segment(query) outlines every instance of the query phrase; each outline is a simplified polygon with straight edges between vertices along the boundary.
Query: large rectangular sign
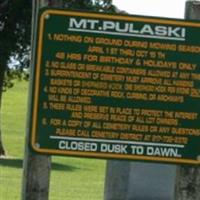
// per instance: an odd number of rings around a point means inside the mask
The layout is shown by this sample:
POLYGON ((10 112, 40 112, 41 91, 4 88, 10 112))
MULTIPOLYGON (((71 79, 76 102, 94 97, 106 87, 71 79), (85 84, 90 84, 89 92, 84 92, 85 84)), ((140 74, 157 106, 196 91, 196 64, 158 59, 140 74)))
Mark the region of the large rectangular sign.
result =
POLYGON ((40 153, 83 156, 89 157, 122 159, 191 164, 200 164, 200 158, 200 23, 178 20, 133 16, 78 12, 62 10, 47 9, 40 12, 38 23, 35 63, 33 75, 33 84, 31 116, 31 145, 34 150, 40 153))

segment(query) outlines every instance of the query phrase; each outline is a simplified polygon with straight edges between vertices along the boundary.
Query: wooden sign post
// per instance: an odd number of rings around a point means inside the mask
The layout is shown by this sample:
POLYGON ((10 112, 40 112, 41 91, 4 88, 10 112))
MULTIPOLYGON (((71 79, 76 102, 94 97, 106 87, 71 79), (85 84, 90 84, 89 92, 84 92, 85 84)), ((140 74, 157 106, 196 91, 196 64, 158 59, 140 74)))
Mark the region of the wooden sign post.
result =
MULTIPOLYGON (((23 174, 22 191, 22 195, 21 199, 24 200, 48 200, 49 192, 50 175, 51 165, 51 157, 46 155, 39 155, 32 152, 29 147, 30 137, 30 126, 31 122, 30 113, 30 108, 29 108, 27 128, 26 142, 25 147, 25 153, 23 167, 23 174)), ((48 6, 49 1, 47 0, 33 0, 32 3, 32 31, 31 44, 32 48, 31 55, 31 68, 33 71, 33 65, 34 65, 33 61, 35 56, 34 50, 36 47, 35 39, 36 33, 36 26, 38 13, 39 9, 44 8, 42 7, 48 6)), ((31 95, 29 95, 29 105, 31 101, 31 95)))

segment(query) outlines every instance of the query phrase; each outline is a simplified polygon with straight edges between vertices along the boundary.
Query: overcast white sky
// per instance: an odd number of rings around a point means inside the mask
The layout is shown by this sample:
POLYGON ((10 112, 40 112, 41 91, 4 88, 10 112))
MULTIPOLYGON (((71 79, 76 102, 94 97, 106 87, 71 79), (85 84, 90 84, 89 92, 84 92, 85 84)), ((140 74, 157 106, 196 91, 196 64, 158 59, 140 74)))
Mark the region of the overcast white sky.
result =
POLYGON ((130 14, 142 15, 151 16, 167 17, 174 18, 184 18, 184 14, 185 4, 186 0, 113 0, 113 3, 121 10, 127 11, 130 14))

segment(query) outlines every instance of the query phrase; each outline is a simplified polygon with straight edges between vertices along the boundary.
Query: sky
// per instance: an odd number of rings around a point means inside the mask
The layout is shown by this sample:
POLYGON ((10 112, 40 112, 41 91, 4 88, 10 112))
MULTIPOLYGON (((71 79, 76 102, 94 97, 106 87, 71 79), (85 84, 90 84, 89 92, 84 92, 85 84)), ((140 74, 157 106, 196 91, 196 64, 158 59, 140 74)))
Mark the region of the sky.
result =
POLYGON ((121 10, 127 11, 130 14, 150 16, 162 17, 177 18, 184 18, 184 16, 185 4, 186 0, 113 0, 114 5, 115 5, 121 10))

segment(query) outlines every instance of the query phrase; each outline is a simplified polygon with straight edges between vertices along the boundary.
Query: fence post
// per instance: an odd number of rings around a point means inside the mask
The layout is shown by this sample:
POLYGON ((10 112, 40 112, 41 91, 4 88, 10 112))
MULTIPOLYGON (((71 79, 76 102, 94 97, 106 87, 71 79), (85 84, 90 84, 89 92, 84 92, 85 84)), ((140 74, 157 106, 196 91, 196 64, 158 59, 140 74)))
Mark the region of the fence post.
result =
MULTIPOLYGON (((200 198, 200 167, 197 167, 181 166, 177 168, 176 188, 176 195, 175 199, 178 200, 199 200, 200 198)), ((194 20, 200 20, 200 1, 194 0, 189 0, 186 2, 185 11, 185 19, 194 20)))

